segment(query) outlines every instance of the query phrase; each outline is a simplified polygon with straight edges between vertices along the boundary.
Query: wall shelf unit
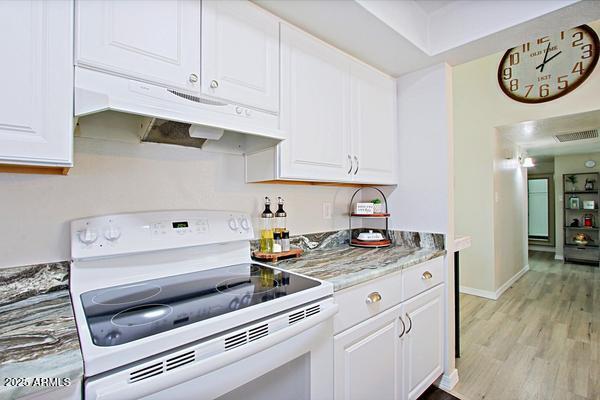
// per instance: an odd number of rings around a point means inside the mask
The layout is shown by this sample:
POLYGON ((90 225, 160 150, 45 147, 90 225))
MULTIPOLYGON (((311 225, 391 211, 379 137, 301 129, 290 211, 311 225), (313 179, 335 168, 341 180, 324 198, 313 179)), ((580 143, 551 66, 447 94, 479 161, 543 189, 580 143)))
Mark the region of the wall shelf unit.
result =
POLYGON ((564 238, 563 253, 565 262, 575 262, 592 264, 599 267, 600 259, 600 236, 598 208, 600 201, 598 186, 600 182, 600 174, 593 172, 588 173, 572 173, 563 175, 563 228, 564 238), (587 181, 593 181, 592 189, 585 190, 587 181), (593 201, 593 207, 585 208, 585 203, 593 201), (575 183, 571 182, 570 177, 574 177, 575 183), (576 235, 585 235, 579 237, 576 235))

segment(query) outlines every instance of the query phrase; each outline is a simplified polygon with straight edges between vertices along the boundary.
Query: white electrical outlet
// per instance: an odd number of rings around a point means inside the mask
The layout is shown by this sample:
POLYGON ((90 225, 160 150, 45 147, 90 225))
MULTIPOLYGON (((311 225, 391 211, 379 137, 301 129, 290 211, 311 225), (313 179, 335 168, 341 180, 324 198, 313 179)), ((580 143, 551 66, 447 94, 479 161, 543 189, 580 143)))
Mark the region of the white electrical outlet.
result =
POLYGON ((323 219, 332 219, 332 203, 326 202, 324 203, 323 204, 323 219))

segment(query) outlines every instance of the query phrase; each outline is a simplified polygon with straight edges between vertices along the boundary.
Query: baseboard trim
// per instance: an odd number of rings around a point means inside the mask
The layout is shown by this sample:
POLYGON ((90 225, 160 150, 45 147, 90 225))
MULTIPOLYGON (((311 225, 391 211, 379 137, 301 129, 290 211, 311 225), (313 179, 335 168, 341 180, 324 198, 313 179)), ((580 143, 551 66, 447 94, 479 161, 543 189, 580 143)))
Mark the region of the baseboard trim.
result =
POLYGON ((496 300, 496 296, 495 292, 478 289, 465 286, 460 286, 459 289, 460 293, 468 294, 493 300, 496 300))
POLYGON ((527 264, 518 272, 494 292, 495 291, 490 291, 473 288, 465 286, 460 286, 459 289, 460 293, 481 297, 493 300, 497 300, 507 289, 519 279, 527 272, 529 271, 529 264, 527 264))
POLYGON ((456 385, 459 380, 458 371, 455 367, 449 374, 443 374, 439 383, 438 387, 443 390, 447 391, 451 391, 456 385))
POLYGON ((548 246, 533 244, 529 244, 528 246, 528 250, 531 251, 551 252, 554 253, 556 250, 554 246, 548 246))
POLYGON ((564 260, 564 259, 563 255, 555 254, 555 258, 554 256, 555 260, 565 261, 564 260))
POLYGON ((511 278, 506 282, 499 288, 495 291, 496 299, 497 299, 513 284, 525 274, 530 269, 529 264, 527 264, 518 272, 511 278))

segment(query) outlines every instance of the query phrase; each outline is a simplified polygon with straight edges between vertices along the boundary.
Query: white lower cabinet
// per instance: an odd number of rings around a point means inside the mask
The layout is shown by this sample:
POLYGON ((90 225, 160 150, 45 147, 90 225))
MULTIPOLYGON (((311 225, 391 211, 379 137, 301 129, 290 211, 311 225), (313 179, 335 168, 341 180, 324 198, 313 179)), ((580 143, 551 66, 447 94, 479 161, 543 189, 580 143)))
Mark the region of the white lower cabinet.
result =
MULTIPOLYGON (((334 396, 336 400, 362 400, 366 399, 415 400, 443 373, 444 331, 444 284, 441 283, 411 298, 336 334, 334 338, 334 396)), ((343 295, 345 299, 340 302, 340 313, 344 312, 344 304, 349 304, 346 296, 354 290, 363 302, 364 298, 360 288, 351 288, 343 295)))
POLYGON ((415 400, 443 373, 444 327, 444 285, 439 285, 409 300, 402 304, 402 315, 407 331, 402 338, 402 374, 404 378, 402 400, 415 400))
POLYGON ((399 319, 401 306, 397 306, 335 336, 334 341, 334 388, 336 400, 400 399, 399 395, 401 391, 401 378, 399 351, 400 344, 399 335, 399 319))

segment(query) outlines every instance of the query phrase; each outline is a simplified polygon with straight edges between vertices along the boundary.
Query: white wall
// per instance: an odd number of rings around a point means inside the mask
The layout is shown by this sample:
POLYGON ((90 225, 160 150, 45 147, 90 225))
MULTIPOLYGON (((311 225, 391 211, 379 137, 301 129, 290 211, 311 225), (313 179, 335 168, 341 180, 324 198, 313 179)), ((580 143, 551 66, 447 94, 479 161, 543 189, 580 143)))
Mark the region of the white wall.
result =
MULTIPOLYGON (((600 153, 583 154, 556 156, 554 162, 555 171, 554 176, 556 202, 555 213, 556 245, 556 255, 559 259, 563 257, 564 232, 563 228, 565 224, 563 212, 564 200, 563 174, 593 172, 600 172, 600 153), (583 165, 586 160, 595 160, 597 165, 593 168, 587 168, 583 165)), ((578 186, 582 187, 584 182, 578 182, 578 186)), ((596 182, 597 188, 600 182, 596 182)))
MULTIPOLYGON (((496 150, 495 127, 526 121, 600 109, 600 67, 596 69, 584 84, 564 97, 547 103, 532 105, 515 102, 502 93, 497 82, 497 68, 503 53, 497 53, 478 60, 453 67, 454 143, 455 171, 455 224, 457 234, 473 235, 472 247, 461 253, 461 285, 484 291, 494 292, 504 284, 502 274, 496 275, 494 241, 507 242, 495 237, 494 223, 502 224, 506 222, 494 218, 494 199, 496 195, 494 184, 494 157, 496 150)), ((592 27, 598 31, 599 24, 593 22, 592 27)), ((522 232, 520 228, 511 234, 522 232)), ((500 232, 511 232, 501 228, 500 232)))
POLYGON ((452 220, 452 121, 452 85, 451 68, 444 63, 429 68, 405 75, 398 79, 399 161, 398 187, 389 197, 392 213, 391 224, 394 229, 446 233, 453 237, 452 220))
POLYGON ((347 206, 354 188, 249 184, 244 184, 244 164, 242 156, 210 153, 197 149, 158 144, 143 144, 82 138, 75 138, 75 164, 68 176, 0 174, 0 191, 1 195, 0 220, 2 224, 0 230, 0 267, 16 266, 69 259, 69 220, 88 216, 131 211, 170 209, 227 209, 244 211, 256 216, 262 211, 262 199, 266 195, 274 199, 279 195, 285 199, 291 234, 315 232, 347 228, 347 206), (325 221, 322 217, 323 202, 333 202, 333 218, 325 221))
MULTIPOLYGON (((496 282, 507 283, 514 276, 527 267, 528 263, 527 208, 527 169, 522 167, 517 158, 506 159, 507 152, 514 155, 519 154, 520 148, 497 133, 493 166, 494 170, 494 190, 495 194, 494 215, 494 254, 495 276, 496 282)), ((498 296, 499 285, 495 289, 494 297, 498 296)))

